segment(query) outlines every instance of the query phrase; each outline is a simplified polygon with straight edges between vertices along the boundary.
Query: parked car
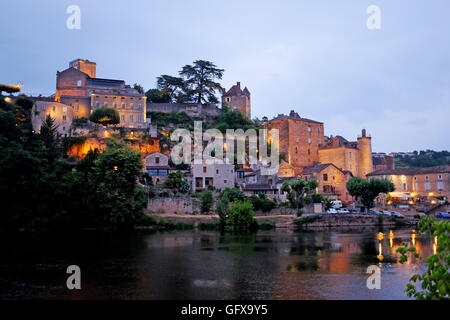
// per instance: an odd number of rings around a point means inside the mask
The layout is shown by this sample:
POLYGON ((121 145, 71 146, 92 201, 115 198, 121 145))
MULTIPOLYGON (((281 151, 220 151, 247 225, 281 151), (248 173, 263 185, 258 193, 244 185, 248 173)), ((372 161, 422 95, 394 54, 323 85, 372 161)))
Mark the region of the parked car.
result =
POLYGON ((332 200, 331 202, 332 206, 334 209, 338 209, 342 207, 342 203, 341 200, 332 200))
POLYGON ((439 212, 436 216, 436 218, 439 218, 450 219, 450 214, 443 212, 439 212))
POLYGON ((336 209, 332 208, 331 208, 327 210, 327 213, 331 214, 335 214, 338 213, 336 209))
POLYGON ((372 210, 369 211, 370 214, 381 215, 382 213, 380 211, 372 209, 372 210))
POLYGON ((394 211, 390 213, 392 217, 393 216, 397 218, 398 218, 402 219, 407 218, 402 214, 398 212, 394 211))
POLYGON ((342 214, 349 214, 350 212, 349 210, 345 208, 340 208, 342 209, 338 209, 337 212, 337 213, 342 214))
POLYGON ((385 210, 381 210, 380 213, 383 215, 387 216, 391 216, 391 213, 385 210))
POLYGON ((414 218, 419 219, 420 219, 420 217, 425 215, 425 213, 421 212, 419 212, 415 214, 414 217, 414 218))

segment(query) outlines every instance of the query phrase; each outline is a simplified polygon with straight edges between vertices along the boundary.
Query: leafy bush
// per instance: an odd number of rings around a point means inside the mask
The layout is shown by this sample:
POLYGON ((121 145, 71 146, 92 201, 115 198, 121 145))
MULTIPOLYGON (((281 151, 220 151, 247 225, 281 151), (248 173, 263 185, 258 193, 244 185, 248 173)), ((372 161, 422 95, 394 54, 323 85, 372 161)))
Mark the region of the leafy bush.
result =
POLYGON ((253 206, 250 201, 242 201, 236 200, 238 201, 231 202, 227 210, 227 215, 226 222, 227 226, 233 227, 235 229, 248 230, 254 223, 254 217, 253 206))
POLYGON ((212 192, 208 190, 201 193, 200 197, 201 203, 201 212, 204 213, 208 213, 210 210, 212 206, 214 201, 212 192))
POLYGON ((275 202, 267 198, 267 196, 263 193, 259 193, 258 196, 254 195, 252 195, 249 199, 252 204, 253 204, 254 210, 260 210, 264 212, 266 212, 271 211, 274 207, 275 209, 276 204, 275 202))

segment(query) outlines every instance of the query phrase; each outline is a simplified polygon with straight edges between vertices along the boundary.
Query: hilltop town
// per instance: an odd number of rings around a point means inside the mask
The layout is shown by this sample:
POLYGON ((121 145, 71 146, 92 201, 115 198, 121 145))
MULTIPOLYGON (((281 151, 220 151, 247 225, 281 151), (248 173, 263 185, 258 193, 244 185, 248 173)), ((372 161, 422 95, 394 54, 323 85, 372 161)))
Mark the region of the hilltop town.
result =
MULTIPOLYGON (((121 80, 101 78, 97 77, 95 62, 83 59, 77 59, 70 62, 68 68, 57 72, 55 94, 48 97, 27 97, 33 101, 31 122, 34 132, 39 133, 47 118, 51 118, 58 133, 64 141, 64 156, 76 171, 77 166, 88 154, 106 149, 110 140, 119 139, 140 153, 148 196, 147 212, 151 214, 214 214, 216 210, 212 203, 220 201, 225 190, 235 189, 252 201, 254 209, 263 216, 298 214, 293 208, 289 190, 283 187, 300 179, 307 182, 316 181, 309 192, 315 195, 296 209, 302 208, 302 213, 322 213, 333 208, 347 207, 349 212, 359 212, 361 205, 356 196, 346 188, 352 178, 358 177, 364 180, 385 179, 394 184, 395 190, 378 196, 373 204, 380 210, 394 210, 411 217, 420 211, 429 213, 447 211, 446 202, 450 194, 450 165, 422 168, 396 168, 394 156, 372 152, 372 135, 365 129, 360 127, 350 139, 337 135, 326 136, 323 122, 306 118, 293 109, 287 114, 280 114, 272 119, 251 120, 252 108, 250 90, 239 82, 221 93, 220 105, 214 99, 207 101, 187 99, 179 88, 171 87, 175 80, 166 75, 160 78, 165 81, 167 91, 150 90, 145 93, 142 87, 136 84, 132 86, 121 80), (176 128, 182 127, 192 131, 193 121, 202 121, 206 128, 217 128, 221 131, 228 125, 244 129, 267 129, 269 138, 272 130, 277 129, 279 133, 280 164, 276 173, 268 175, 262 173, 265 163, 243 164, 227 163, 175 165, 170 157, 173 144, 170 138, 176 128), (206 206, 202 197, 205 191, 210 191, 212 198, 206 206), (112 109, 112 117, 103 113, 112 109)), ((24 95, 12 95, 4 97, 6 102, 13 103, 24 95)))

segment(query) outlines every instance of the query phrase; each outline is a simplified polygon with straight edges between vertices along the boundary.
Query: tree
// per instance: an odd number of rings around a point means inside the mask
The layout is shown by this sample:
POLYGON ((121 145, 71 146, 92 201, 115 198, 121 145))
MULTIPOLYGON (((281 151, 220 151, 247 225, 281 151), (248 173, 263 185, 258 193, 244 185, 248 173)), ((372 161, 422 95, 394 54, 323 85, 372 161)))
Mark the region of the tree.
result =
POLYGON ((115 125, 120 123, 120 117, 118 111, 113 108, 102 107, 95 109, 92 113, 89 118, 92 122, 99 124, 106 125, 115 125))
POLYGON ((244 201, 245 197, 244 193, 240 190, 236 188, 225 188, 221 193, 218 200, 216 202, 216 212, 218 213, 220 220, 223 225, 226 223, 227 211, 228 207, 230 203, 237 200, 240 201, 244 201))
POLYGON ((234 229, 247 230, 255 223, 254 217, 253 206, 250 201, 241 201, 237 200, 232 202, 227 209, 227 215, 226 224, 234 229))
POLYGON ((19 92, 20 90, 20 86, 16 85, 17 86, 11 85, 0 84, 0 95, 1 93, 1 92, 14 93, 19 92))
POLYGON ((175 191, 176 192, 185 193, 189 192, 190 187, 188 182, 187 182, 183 179, 180 171, 175 171, 177 172, 170 172, 165 182, 165 186, 175 191))
POLYGON ((214 201, 212 192, 208 190, 203 192, 202 192, 200 196, 201 204, 201 212, 204 213, 208 213, 210 210, 214 201))
POLYGON ((275 209, 276 204, 275 202, 267 198, 266 194, 264 193, 260 193, 256 196, 257 195, 252 195, 249 199, 253 206, 254 210, 260 210, 264 212, 266 212, 271 211, 274 207, 275 209))
POLYGON ((43 121, 40 132, 41 137, 44 143, 48 161, 51 163, 56 159, 62 156, 62 150, 63 150, 61 142, 61 135, 58 131, 58 126, 50 115, 47 115, 46 119, 43 121))
POLYGON ((145 94, 147 98, 147 101, 151 103, 167 103, 171 102, 171 99, 169 95, 157 89, 149 89, 145 94))
POLYGON ((282 186, 281 189, 282 192, 287 192, 287 197, 291 207, 297 209, 297 215, 301 215, 302 213, 301 209, 304 207, 305 202, 305 198, 308 192, 315 189, 318 185, 316 180, 312 180, 306 181, 300 178, 300 179, 293 181, 285 181, 282 186))
POLYGON ((133 86, 133 87, 138 93, 143 94, 144 94, 144 90, 143 86, 137 83, 136 82, 133 86))
POLYGON ((359 177, 353 177, 347 182, 346 186, 348 191, 356 200, 360 200, 364 207, 368 210, 373 207, 375 198, 381 193, 386 193, 386 194, 395 190, 395 187, 393 183, 385 179, 371 179, 368 181, 359 177))
POLYGON ((216 91, 223 94, 224 90, 220 84, 214 80, 222 78, 224 70, 217 68, 215 64, 211 62, 203 60, 197 60, 193 62, 193 65, 185 65, 179 73, 184 79, 185 89, 184 89, 187 95, 191 96, 196 103, 218 103, 218 99, 216 97, 216 91))
POLYGON ((92 172, 88 174, 88 186, 92 194, 90 200, 91 205, 95 207, 96 216, 99 222, 104 224, 122 227, 131 227, 142 214, 142 209, 147 205, 147 196, 142 188, 137 185, 137 181, 142 173, 142 167, 141 154, 124 143, 112 140, 108 142, 107 147, 93 162, 92 172))
MULTIPOLYGON (((433 300, 450 299, 450 275, 449 271, 450 265, 450 221, 443 221, 435 222, 433 216, 422 216, 419 225, 419 231, 435 238, 436 246, 436 252, 425 259, 427 270, 422 274, 416 274, 412 276, 406 288, 406 292, 409 297, 413 297, 419 300, 433 300), (420 286, 422 290, 418 290, 414 284, 420 281, 420 286)), ((412 252, 416 258, 423 259, 416 251, 414 246, 408 247, 408 242, 403 242, 403 247, 398 248, 397 252, 401 254, 400 263, 404 263, 408 260, 407 253, 412 252)))
POLYGON ((181 102, 182 98, 184 95, 183 91, 185 84, 182 78, 170 76, 171 75, 162 75, 157 78, 157 87, 163 96, 168 96, 171 102, 178 101, 176 102, 181 102))

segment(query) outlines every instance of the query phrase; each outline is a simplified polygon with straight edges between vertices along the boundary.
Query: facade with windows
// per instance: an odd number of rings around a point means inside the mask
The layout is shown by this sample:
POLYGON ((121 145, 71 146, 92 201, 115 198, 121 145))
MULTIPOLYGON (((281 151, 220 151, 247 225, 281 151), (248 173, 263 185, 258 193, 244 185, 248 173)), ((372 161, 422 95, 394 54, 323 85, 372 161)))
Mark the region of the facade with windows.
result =
POLYGON ((45 121, 46 117, 49 116, 53 119, 59 133, 64 137, 70 135, 71 130, 71 126, 73 118, 73 108, 69 105, 53 101, 41 100, 36 100, 32 112, 32 122, 33 128, 36 132, 40 132, 43 121, 45 121))
POLYGON ((351 171, 339 169, 336 165, 329 163, 324 164, 316 162, 312 165, 304 169, 301 174, 301 177, 306 180, 316 180, 318 184, 316 191, 316 193, 321 194, 329 199, 340 200, 344 203, 349 203, 355 201, 347 191, 346 184, 353 175, 351 171))
POLYGON ((222 190, 226 188, 232 188, 236 185, 234 184, 235 174, 234 165, 226 163, 206 163, 204 162, 200 164, 192 164, 191 173, 192 171, 192 190, 199 191, 213 187, 216 189, 222 190))
POLYGON ((61 72, 57 72, 56 101, 64 103, 72 106, 74 110, 74 118, 89 118, 89 115, 97 108, 104 107, 113 108, 117 110, 120 116, 120 126, 128 128, 146 128, 146 96, 141 94, 121 80, 96 78, 96 64, 88 60, 77 59, 69 63, 69 68, 61 72))
POLYGON ((423 168, 412 168, 388 170, 381 170, 375 171, 366 176, 369 178, 383 178, 392 182, 395 186, 395 192, 401 192, 408 193, 412 196, 438 197, 443 195, 447 200, 450 195, 449 185, 450 183, 450 166, 442 166, 423 168))
POLYGON ((152 180, 154 185, 163 184, 166 180, 171 168, 170 169, 169 162, 168 163, 169 157, 163 153, 157 152, 153 152, 148 155, 145 159, 145 169, 148 174, 152 180))

